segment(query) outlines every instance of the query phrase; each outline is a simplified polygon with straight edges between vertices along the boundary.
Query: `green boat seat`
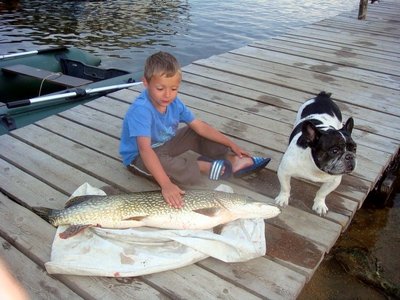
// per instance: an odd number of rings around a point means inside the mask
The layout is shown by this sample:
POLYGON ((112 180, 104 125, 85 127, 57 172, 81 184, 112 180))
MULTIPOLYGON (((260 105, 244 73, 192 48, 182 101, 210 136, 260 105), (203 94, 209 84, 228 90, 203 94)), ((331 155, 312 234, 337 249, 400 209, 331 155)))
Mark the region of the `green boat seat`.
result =
POLYGON ((61 57, 60 56, 59 60, 61 68, 64 74, 72 76, 86 79, 91 80, 95 82, 112 78, 128 74, 130 73, 127 71, 113 68, 107 69, 102 68, 85 64, 79 61, 61 57))
POLYGON ((32 67, 26 65, 18 64, 16 65, 7 66, 0 69, 6 74, 11 74, 28 76, 63 86, 69 88, 74 87, 78 87, 86 85, 91 83, 94 81, 89 80, 62 74, 61 72, 53 72, 32 67))

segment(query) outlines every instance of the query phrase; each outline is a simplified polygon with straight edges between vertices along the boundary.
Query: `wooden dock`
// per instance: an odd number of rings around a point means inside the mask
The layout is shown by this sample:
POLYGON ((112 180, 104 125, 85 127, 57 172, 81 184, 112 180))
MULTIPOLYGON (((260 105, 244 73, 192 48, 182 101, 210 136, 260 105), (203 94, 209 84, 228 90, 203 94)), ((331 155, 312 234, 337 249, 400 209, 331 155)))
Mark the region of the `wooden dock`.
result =
POLYGON ((271 203, 279 190, 276 170, 286 146, 297 109, 306 100, 323 90, 331 92, 344 113, 344 119, 352 115, 355 120, 354 138, 358 145, 358 167, 353 174, 345 176, 339 188, 327 198, 327 205, 331 209, 325 218, 312 213, 311 206, 318 185, 294 179, 290 205, 279 216, 266 222, 267 251, 264 257, 241 263, 226 263, 210 258, 184 268, 133 278, 113 278, 69 276, 49 276, 44 269, 44 263, 49 261, 52 242, 56 229, 31 211, 32 206, 62 207, 69 195, 83 183, 88 182, 96 187, 111 186, 127 192, 149 190, 156 188, 150 181, 132 175, 123 167, 118 154, 118 148, 122 119, 128 107, 139 91, 135 89, 122 90, 48 118, 0 137, 0 238, 2 245, 0 254, 33 299, 281 299, 295 299, 341 234, 349 225, 355 213, 399 151, 400 129, 400 8, 396 0, 383 0, 376 4, 368 6, 367 21, 357 21, 357 11, 342 14, 268 40, 256 42, 245 47, 195 62, 183 68, 184 72, 180 95, 198 116, 234 139, 252 154, 272 156, 272 162, 259 174, 228 182, 237 190, 244 191, 271 203))

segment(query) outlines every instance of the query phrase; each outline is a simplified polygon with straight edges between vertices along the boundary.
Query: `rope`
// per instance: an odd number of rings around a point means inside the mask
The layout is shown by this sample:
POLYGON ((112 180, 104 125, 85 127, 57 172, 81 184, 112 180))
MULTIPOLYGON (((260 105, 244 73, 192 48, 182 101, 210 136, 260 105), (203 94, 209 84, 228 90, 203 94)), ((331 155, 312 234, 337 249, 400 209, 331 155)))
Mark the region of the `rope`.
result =
POLYGON ((39 91, 38 96, 41 96, 42 86, 43 88, 44 81, 52 77, 53 76, 57 76, 52 79, 55 79, 63 75, 61 72, 56 72, 58 73, 53 73, 43 78, 41 82, 39 91))

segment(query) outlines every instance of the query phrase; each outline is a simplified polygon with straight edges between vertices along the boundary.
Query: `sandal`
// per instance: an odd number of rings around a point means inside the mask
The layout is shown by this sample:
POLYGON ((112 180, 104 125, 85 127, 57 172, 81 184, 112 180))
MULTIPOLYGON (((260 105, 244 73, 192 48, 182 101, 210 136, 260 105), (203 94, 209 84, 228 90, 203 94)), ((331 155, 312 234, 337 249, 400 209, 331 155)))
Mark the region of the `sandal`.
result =
POLYGON ((271 158, 257 157, 251 157, 252 161, 253 159, 253 163, 252 165, 237 171, 233 173, 234 177, 241 177, 260 170, 262 169, 270 162, 271 158))
POLYGON ((231 177, 232 173, 232 167, 231 163, 227 160, 222 159, 218 160, 213 160, 209 158, 204 156, 201 156, 197 159, 200 161, 212 162, 211 167, 209 173, 209 179, 212 180, 227 179, 231 177), (222 173, 223 170, 223 175, 222 173))

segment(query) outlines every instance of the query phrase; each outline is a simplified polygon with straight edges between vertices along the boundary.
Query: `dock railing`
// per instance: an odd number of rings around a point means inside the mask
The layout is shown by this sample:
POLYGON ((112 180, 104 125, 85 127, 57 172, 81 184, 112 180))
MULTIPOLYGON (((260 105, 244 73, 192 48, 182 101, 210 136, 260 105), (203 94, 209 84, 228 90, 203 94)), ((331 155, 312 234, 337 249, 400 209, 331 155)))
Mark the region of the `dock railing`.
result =
MULTIPOLYGON (((360 20, 364 20, 366 19, 368 3, 369 0, 360 0, 359 7, 358 19, 360 20)), ((371 0, 371 4, 373 4, 375 2, 379 2, 379 0, 371 0)))
POLYGON ((366 18, 368 4, 368 0, 360 0, 359 6, 358 19, 361 20, 365 20, 366 18))

